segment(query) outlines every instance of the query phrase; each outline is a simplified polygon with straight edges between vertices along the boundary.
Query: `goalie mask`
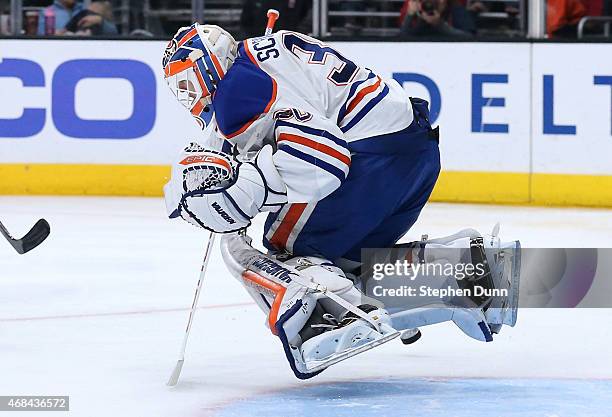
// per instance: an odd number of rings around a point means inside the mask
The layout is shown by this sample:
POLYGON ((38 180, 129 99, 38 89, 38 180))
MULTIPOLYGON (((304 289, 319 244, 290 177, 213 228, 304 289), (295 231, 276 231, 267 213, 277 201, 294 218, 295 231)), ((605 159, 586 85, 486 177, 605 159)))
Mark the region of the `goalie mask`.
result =
POLYGON ((233 63, 237 53, 237 43, 228 32, 217 26, 194 24, 189 27, 180 28, 165 50, 162 62, 164 70, 165 79, 173 93, 181 104, 190 111, 202 128, 209 124, 214 113, 212 106, 212 97, 219 82, 233 63))

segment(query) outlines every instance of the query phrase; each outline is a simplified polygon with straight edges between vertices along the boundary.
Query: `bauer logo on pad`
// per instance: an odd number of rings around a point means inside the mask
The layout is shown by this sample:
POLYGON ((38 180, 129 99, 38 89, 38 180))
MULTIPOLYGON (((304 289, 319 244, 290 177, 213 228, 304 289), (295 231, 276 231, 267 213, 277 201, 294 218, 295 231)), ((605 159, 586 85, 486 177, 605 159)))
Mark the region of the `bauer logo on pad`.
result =
POLYGON ((223 210, 217 202, 215 202, 211 205, 215 210, 224 220, 230 224, 234 224, 236 222, 235 221, 227 212, 223 210))

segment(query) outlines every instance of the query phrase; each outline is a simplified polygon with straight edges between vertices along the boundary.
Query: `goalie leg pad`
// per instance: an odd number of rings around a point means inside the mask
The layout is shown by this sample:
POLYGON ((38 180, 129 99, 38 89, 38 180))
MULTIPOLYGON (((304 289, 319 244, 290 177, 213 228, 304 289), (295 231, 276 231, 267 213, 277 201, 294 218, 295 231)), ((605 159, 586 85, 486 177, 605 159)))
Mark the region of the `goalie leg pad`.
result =
POLYGON ((399 332, 391 328, 388 313, 376 307, 368 313, 371 320, 377 324, 377 330, 363 318, 356 316, 340 323, 336 318, 343 318, 323 306, 333 304, 320 290, 316 290, 304 283, 312 283, 317 288, 321 288, 321 282, 326 282, 326 292, 332 292, 346 300, 358 300, 360 294, 333 264, 317 258, 296 258, 282 262, 262 254, 250 246, 245 237, 238 235, 225 235, 221 241, 222 254, 228 268, 241 282, 253 298, 267 315, 266 323, 280 339, 291 368, 296 376, 301 379, 311 378, 327 367, 399 336, 399 332))
POLYGON ((302 308, 303 305, 301 300, 297 300, 295 304, 289 309, 283 313, 276 323, 276 331, 277 335, 281 341, 287 359, 292 370, 297 378, 302 380, 311 378, 321 373, 324 369, 312 372, 309 371, 304 361, 299 348, 290 342, 284 326, 293 327, 291 322, 302 308))

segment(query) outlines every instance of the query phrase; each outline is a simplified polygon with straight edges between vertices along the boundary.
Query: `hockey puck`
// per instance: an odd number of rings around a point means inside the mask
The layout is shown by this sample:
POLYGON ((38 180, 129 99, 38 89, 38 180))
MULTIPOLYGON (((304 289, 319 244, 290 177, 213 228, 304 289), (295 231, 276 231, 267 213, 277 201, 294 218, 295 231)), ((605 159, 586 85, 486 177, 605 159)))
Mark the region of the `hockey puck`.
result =
POLYGON ((401 340, 404 345, 409 345, 414 343, 420 339, 422 335, 419 329, 408 329, 404 331, 403 331, 400 337, 401 340))

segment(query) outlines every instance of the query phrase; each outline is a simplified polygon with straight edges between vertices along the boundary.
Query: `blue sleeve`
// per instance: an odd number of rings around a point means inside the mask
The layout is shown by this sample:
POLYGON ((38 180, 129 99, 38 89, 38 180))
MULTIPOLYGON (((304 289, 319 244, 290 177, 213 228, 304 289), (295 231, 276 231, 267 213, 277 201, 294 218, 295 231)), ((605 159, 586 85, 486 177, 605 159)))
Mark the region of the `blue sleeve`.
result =
POLYGON ((213 106, 215 110, 215 115, 220 131, 225 137, 230 138, 239 134, 246 130, 251 123, 258 119, 261 114, 267 113, 276 98, 276 83, 269 75, 248 59, 243 52, 236 60, 225 76, 219 83, 213 99, 213 106))

